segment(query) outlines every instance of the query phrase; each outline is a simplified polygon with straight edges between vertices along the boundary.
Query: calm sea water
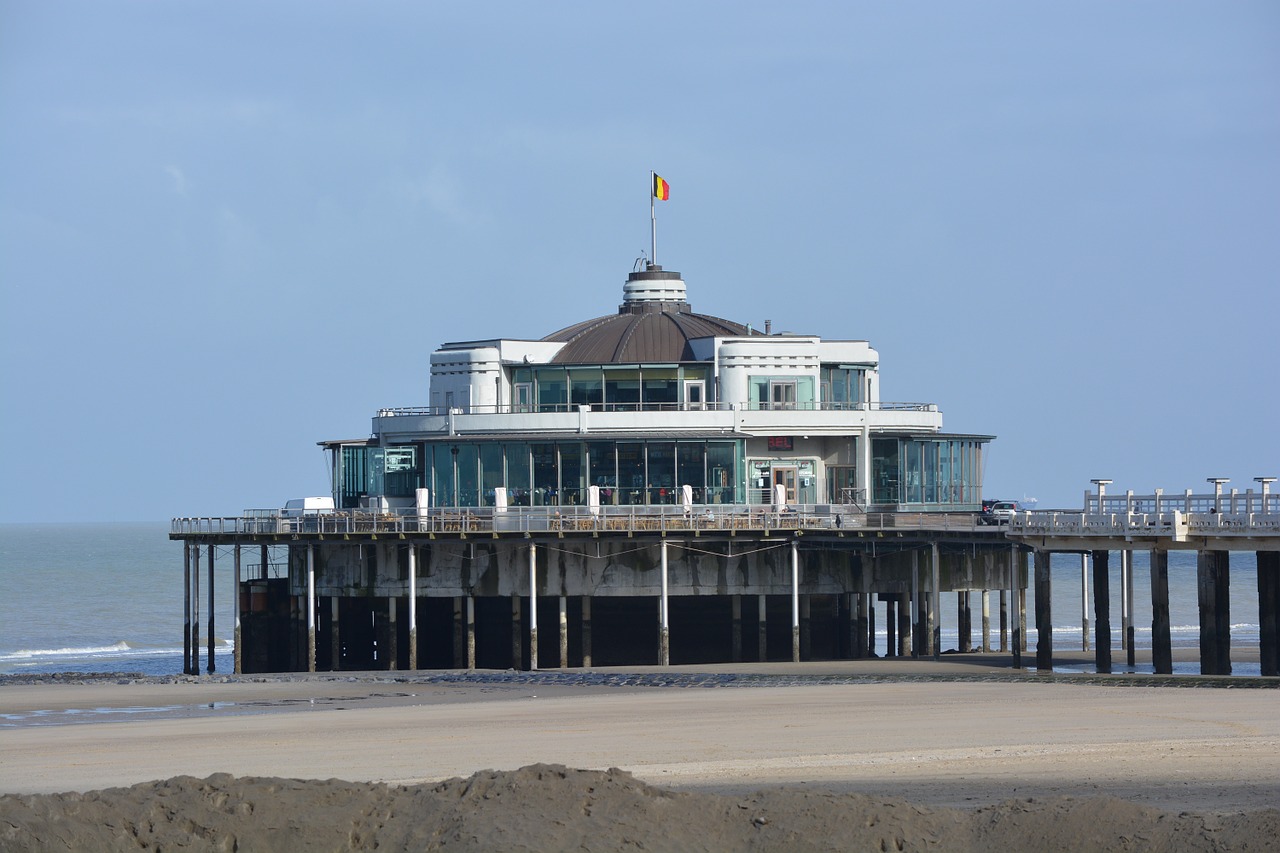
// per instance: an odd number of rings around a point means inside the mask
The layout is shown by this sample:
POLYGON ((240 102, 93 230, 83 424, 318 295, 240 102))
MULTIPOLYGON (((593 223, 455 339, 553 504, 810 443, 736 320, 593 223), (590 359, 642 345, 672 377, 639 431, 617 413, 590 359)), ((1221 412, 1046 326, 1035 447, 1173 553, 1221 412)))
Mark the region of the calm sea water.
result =
MULTIPOLYGON (((141 672, 160 676, 182 672, 183 618, 182 545, 168 540, 168 523, 150 524, 0 524, 0 673, 101 672, 141 672)), ((1080 557, 1060 554, 1052 558, 1053 605, 1055 650, 1081 648, 1080 557)), ((1173 646, 1195 649, 1199 638, 1195 552, 1172 552, 1168 563, 1173 646)), ((1257 648, 1259 639, 1255 555, 1249 551, 1231 554, 1232 646, 1257 648)), ((232 561, 219 555, 216 563, 215 660, 218 672, 231 672, 232 561)), ((1139 551, 1134 557, 1136 648, 1150 648, 1150 590, 1147 554, 1139 551)), ((1112 647, 1120 661, 1120 607, 1119 556, 1111 556, 1112 647)), ((955 594, 942 594, 942 648, 958 646, 955 594)), ((1034 590, 1028 590, 1028 649, 1035 650, 1034 590)), ((998 594, 991 594, 993 644, 998 640, 998 594)), ((201 616, 202 651, 207 645, 207 589, 201 616)), ((1258 674, 1258 664, 1236 663, 1235 674, 1258 674)), ((980 604, 974 596, 975 642, 980 642, 980 604)), ((879 651, 884 652, 883 608, 878 611, 879 651)), ((1199 666, 1192 664, 1177 671, 1196 672, 1199 666)))

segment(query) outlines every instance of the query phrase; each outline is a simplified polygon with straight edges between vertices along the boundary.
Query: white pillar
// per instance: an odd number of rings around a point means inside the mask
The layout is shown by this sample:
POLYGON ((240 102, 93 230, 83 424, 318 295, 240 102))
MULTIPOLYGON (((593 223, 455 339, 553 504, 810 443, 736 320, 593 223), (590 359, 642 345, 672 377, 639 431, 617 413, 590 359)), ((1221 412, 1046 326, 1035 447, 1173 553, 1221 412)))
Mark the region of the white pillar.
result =
POLYGON ((1129 628, 1131 623, 1130 577, 1131 569, 1131 552, 1123 548, 1120 552, 1121 574, 1121 649, 1128 649, 1129 628))
POLYGON ((1090 651, 1090 604, 1089 581, 1089 553, 1081 553, 1081 589, 1082 651, 1090 651))
POLYGON ((984 588, 981 593, 982 627, 982 651, 989 654, 992 651, 990 638, 990 599, 989 590, 984 588))
POLYGON ((799 585, 798 542, 794 538, 791 543, 792 603, 792 658, 797 664, 800 660, 800 631, 799 585))
POLYGON ((1022 668, 1021 662, 1024 640, 1022 630, 1020 601, 1017 566, 1018 554, 1018 548, 1016 544, 1011 546, 1009 577, 1010 601, 1009 606, 1011 630, 1011 645, 1015 668, 1022 668))
POLYGON ((668 564, 668 542, 663 538, 660 546, 661 568, 660 632, 660 638, 659 661, 660 665, 666 666, 670 664, 669 631, 669 614, 668 603, 669 587, 668 564))
POLYGON ((316 672, 316 638, 315 615, 315 582, 314 559, 314 545, 308 545, 306 553, 307 581, 307 610, 308 650, 308 672, 316 672))
POLYGON ((408 554, 408 592, 409 598, 408 602, 409 670, 417 670, 417 640, 416 581, 416 544, 410 543, 408 554))
POLYGON ((232 596, 233 610, 233 674, 242 674, 241 624, 240 595, 241 579, 241 546, 237 543, 234 547, 234 587, 232 596))
POLYGON ((536 546, 531 543, 529 551, 529 605, 530 611, 529 620, 530 670, 538 670, 538 636, 536 590, 536 546))

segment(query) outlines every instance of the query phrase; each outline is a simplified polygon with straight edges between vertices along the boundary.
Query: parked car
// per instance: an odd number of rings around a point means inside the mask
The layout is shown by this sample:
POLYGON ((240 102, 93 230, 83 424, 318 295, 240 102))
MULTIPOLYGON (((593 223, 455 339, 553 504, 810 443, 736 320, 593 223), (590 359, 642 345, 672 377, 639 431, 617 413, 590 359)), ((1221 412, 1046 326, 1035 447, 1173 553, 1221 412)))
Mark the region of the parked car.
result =
POLYGON ((992 506, 988 514, 991 520, 987 523, 1001 525, 1008 524, 1014 514, 1022 510, 1016 501, 996 501, 992 506))
POLYGON ((997 523, 991 513, 993 506, 1000 501, 996 499, 983 499, 981 502, 981 509, 978 518, 979 525, 989 525, 997 523))

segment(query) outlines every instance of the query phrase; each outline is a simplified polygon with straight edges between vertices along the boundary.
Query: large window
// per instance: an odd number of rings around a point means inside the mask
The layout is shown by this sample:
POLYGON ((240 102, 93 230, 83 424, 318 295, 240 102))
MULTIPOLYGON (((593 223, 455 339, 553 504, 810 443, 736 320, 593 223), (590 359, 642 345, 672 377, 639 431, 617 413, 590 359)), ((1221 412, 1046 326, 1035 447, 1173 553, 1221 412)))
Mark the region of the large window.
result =
POLYGON ((862 401, 865 370, 862 368, 843 366, 825 366, 821 367, 822 401, 826 408, 837 409, 855 408, 862 401))
POLYGON ((983 441, 979 439, 953 438, 923 439, 891 438, 876 438, 872 444, 872 503, 924 509, 972 509, 980 502, 982 485, 981 458, 983 441))
POLYGON ((643 402, 646 409, 662 408, 667 409, 675 409, 680 400, 679 371, 675 366, 660 368, 644 368, 643 373, 643 402))
MULTIPOLYGON (((568 506, 586 504, 586 486, 600 486, 602 505, 667 505, 681 503, 683 485, 691 486, 694 503, 739 503, 741 445, 736 441, 694 441, 609 441, 538 443, 457 442, 428 445, 425 453, 435 506, 493 506, 495 488, 506 486, 509 506, 568 506)), ((357 471, 364 470, 366 458, 375 458, 362 448, 344 448, 344 496, 350 493, 350 506, 359 505, 357 471)))

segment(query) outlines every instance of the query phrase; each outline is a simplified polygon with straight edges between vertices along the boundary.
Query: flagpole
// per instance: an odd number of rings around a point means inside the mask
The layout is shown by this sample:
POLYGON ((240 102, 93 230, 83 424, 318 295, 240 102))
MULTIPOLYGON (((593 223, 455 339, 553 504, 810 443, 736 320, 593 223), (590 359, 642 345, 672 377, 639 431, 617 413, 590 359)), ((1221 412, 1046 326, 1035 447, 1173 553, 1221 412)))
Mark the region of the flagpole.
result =
POLYGON ((651 245, 650 266, 656 265, 656 203, 655 199, 656 173, 651 170, 649 186, 649 194, 651 205, 651 245))

